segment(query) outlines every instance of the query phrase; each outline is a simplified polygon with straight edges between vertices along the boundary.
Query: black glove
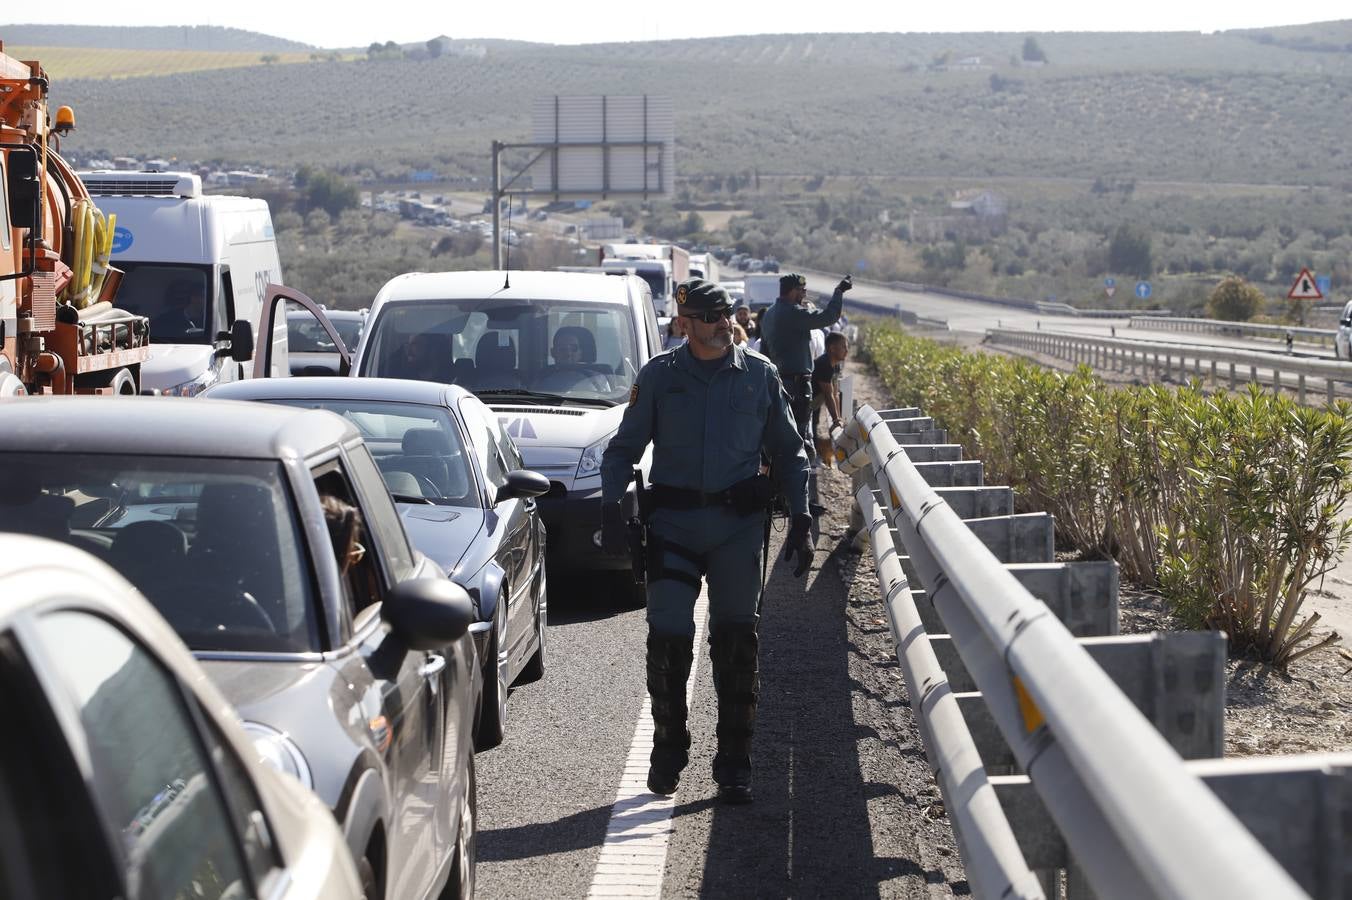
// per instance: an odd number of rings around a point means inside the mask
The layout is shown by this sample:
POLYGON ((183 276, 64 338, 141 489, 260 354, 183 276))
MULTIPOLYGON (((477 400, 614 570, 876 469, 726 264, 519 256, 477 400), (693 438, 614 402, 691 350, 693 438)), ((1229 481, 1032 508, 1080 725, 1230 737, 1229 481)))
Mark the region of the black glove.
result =
POLYGON ((843 294, 853 288, 851 275, 846 275, 840 282, 835 289, 836 294, 843 294))
POLYGON ((815 556, 811 536, 812 515, 804 513, 795 515, 784 544, 783 561, 790 561, 796 553, 799 559, 793 573, 794 577, 801 577, 809 568, 815 556))
POLYGON ((629 554, 628 531, 628 525, 624 520, 620 501, 602 504, 602 551, 609 555, 625 555, 629 554))

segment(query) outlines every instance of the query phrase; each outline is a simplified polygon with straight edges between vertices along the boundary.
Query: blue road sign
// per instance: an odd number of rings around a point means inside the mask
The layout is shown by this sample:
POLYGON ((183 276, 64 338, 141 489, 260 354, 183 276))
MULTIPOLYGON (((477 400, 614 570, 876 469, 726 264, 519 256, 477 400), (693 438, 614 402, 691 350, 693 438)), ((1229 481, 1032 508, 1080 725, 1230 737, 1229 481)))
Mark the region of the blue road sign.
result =
POLYGON ((1115 278, 1111 277, 1106 277, 1104 280, 1105 287, 1110 288, 1116 288, 1116 282, 1115 278))
POLYGON ((1135 291, 1135 295, 1141 299, 1147 299, 1151 296, 1152 292, 1151 284, 1147 281, 1140 281, 1136 284, 1135 291))
POLYGON ((1319 276, 1316 276, 1316 285, 1319 292, 1326 295, 1331 291, 1331 277, 1327 275, 1323 275, 1319 276))

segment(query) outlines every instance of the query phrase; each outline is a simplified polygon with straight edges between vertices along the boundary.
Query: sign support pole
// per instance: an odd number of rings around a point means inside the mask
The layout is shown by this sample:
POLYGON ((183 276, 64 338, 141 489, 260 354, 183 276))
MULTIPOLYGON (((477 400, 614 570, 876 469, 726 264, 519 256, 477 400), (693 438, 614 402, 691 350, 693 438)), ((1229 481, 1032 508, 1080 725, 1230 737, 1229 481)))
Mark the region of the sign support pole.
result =
POLYGON ((493 139, 492 146, 491 173, 492 223, 492 265, 495 270, 502 270, 501 215, 500 211, 502 191, 500 183, 501 177, 500 157, 503 144, 493 139))

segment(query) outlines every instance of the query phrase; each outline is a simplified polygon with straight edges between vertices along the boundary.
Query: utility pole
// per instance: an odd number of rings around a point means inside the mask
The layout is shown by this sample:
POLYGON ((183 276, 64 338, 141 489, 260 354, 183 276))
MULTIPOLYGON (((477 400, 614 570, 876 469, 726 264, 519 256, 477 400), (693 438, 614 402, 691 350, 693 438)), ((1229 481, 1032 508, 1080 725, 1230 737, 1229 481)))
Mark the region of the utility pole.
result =
POLYGON ((500 157, 502 149, 502 144, 496 140, 492 140, 491 178, 492 228, 492 265, 495 270, 502 269, 501 202, 501 178, 500 157))

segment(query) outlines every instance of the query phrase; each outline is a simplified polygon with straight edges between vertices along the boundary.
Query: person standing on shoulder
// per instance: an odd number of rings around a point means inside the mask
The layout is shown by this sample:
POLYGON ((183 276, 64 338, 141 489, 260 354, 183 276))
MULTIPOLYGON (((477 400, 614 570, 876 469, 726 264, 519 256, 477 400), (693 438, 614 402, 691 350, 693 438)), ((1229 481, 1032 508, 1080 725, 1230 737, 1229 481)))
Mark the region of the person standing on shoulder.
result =
MULTIPOLYGON (((780 296, 766 312, 760 325, 762 340, 759 350, 775 364, 790 396, 795 421, 814 466, 816 454, 812 436, 809 413, 812 399, 811 373, 813 365, 812 332, 836 322, 842 314, 844 294, 852 288, 852 280, 848 275, 840 281, 825 309, 806 304, 806 278, 797 274, 785 274, 780 279, 780 296)), ((809 486, 813 518, 819 516, 822 510, 817 503, 816 479, 813 473, 809 486)))
POLYGON ((640 495, 647 588, 647 683, 655 728, 647 785, 662 796, 674 793, 688 758, 686 685, 693 660, 694 606, 704 578, 708 583, 710 655, 718 704, 717 751, 712 768, 722 801, 741 804, 752 800, 750 751, 758 694, 758 622, 769 509, 777 489, 786 499, 792 515, 785 560, 797 555, 796 577, 805 573, 812 560, 807 494, 808 460, 778 373, 765 359, 732 343, 730 298, 721 286, 693 278, 677 288, 678 315, 685 320, 688 343, 649 361, 638 373, 624 417, 602 458, 602 538, 609 553, 632 548, 621 504, 635 465, 652 442, 651 488, 640 495), (762 450, 770 456, 773 479, 761 473, 762 450))
POLYGON ((812 431, 815 437, 819 432, 818 424, 823 407, 831 418, 826 430, 828 438, 831 431, 843 424, 842 418, 840 385, 844 364, 849 352, 848 339, 841 332, 831 332, 825 338, 825 352, 815 360, 812 375, 813 396, 812 403, 812 431))

